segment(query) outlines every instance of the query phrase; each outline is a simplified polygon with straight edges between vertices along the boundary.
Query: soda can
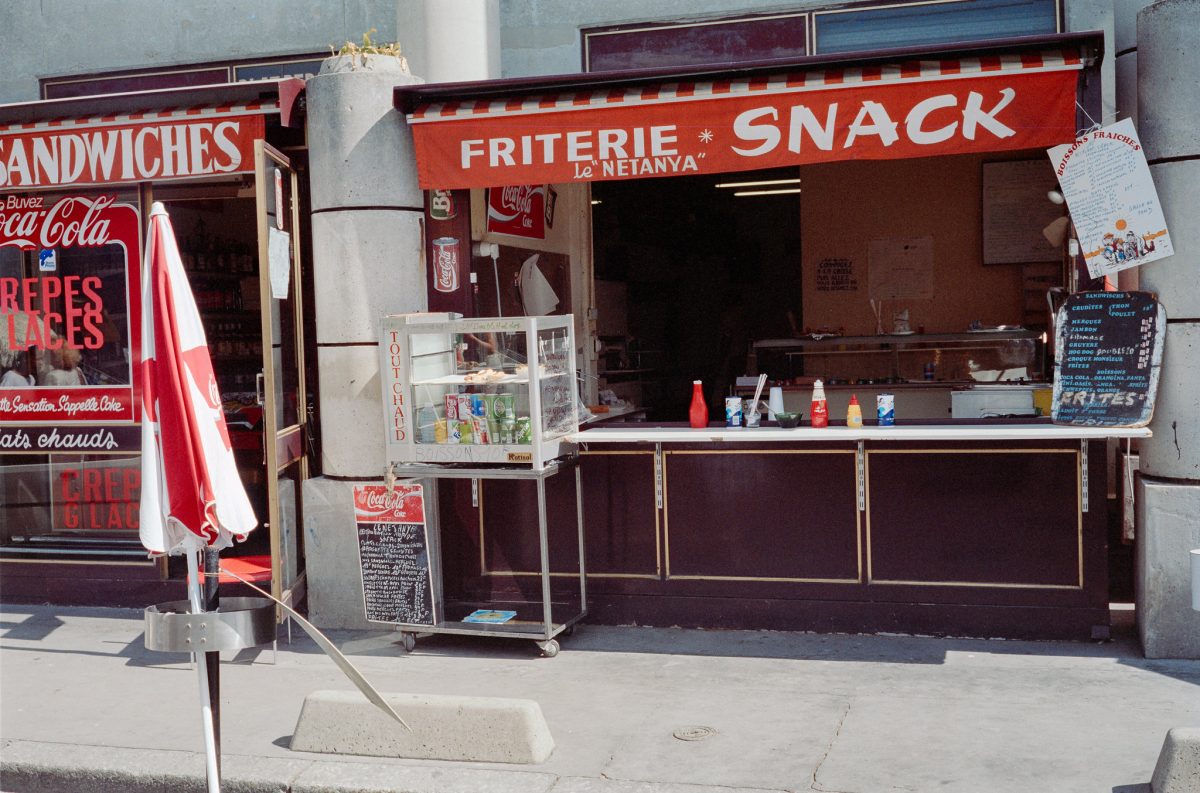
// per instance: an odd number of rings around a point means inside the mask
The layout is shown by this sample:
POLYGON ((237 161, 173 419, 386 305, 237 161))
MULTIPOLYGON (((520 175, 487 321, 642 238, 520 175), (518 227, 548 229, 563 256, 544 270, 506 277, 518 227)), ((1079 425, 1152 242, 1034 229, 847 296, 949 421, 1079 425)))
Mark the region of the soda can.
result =
POLYGON ((446 443, 453 444, 469 443, 469 437, 464 442, 462 430, 462 422, 456 418, 452 420, 447 420, 447 438, 446 443))
POLYGON ((740 428, 742 424, 742 399, 739 397, 725 397, 725 424, 726 428, 740 428))
POLYGON ((935 372, 935 364, 931 362, 924 364, 924 380, 929 381, 934 380, 935 372))
POLYGON ((429 216, 434 220, 453 220, 457 215, 457 208, 452 191, 436 189, 431 191, 429 216))
POLYGON ((483 394, 483 398, 485 405, 485 414, 489 421, 493 421, 502 417, 497 411, 503 409, 502 403, 500 403, 496 394, 483 394))
POLYGON ((488 423, 485 417, 477 415, 473 415, 470 420, 473 440, 474 444, 489 444, 491 441, 489 434, 488 423))
POLYGON ((457 422, 459 442, 463 444, 470 444, 475 443, 472 428, 472 421, 468 418, 460 418, 457 422))
POLYGON ((448 420, 439 418, 435 420, 434 430, 435 434, 435 442, 439 444, 444 444, 448 443, 448 420))
POLYGON ((532 443, 532 426, 530 417, 518 417, 515 422, 515 433, 514 442, 517 444, 527 445, 532 443))
POLYGON ((511 417, 505 417, 500 424, 500 442, 503 444, 512 444, 516 443, 516 420, 511 417))
POLYGON ((470 394, 471 406, 469 415, 473 417, 478 417, 487 418, 487 406, 485 400, 484 395, 480 394, 470 394))
POLYGON ((455 421, 459 418, 458 411, 458 394, 445 394, 445 416, 448 421, 455 421))
POLYGON ((472 409, 472 394, 457 394, 458 405, 457 416, 460 421, 465 420, 469 421, 472 409))
POLYGON ((894 399, 894 395, 889 393, 882 393, 877 395, 877 410, 878 426, 893 426, 895 422, 894 399))
POLYGON ((432 259, 432 268, 434 287, 436 291, 444 293, 452 293, 457 291, 459 287, 459 277, 458 273, 460 257, 459 248, 459 240, 451 237, 441 237, 432 241, 433 254, 432 259))
POLYGON ((516 416, 515 409, 515 395, 510 393, 506 393, 498 395, 498 401, 503 407, 503 414, 498 416, 501 420, 508 419, 512 419, 515 421, 516 416))

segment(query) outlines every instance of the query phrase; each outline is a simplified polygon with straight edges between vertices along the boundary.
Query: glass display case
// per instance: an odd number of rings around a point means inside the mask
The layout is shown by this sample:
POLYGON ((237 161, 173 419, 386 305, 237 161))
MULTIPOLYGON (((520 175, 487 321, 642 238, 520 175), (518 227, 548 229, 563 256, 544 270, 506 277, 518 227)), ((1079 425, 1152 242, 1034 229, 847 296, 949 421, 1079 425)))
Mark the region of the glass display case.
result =
POLYGON ((987 330, 951 334, 897 334, 877 336, 831 336, 760 340, 753 343, 751 352, 758 372, 769 372, 772 378, 819 377, 827 383, 891 383, 924 382, 958 383, 1044 381, 1043 343, 1040 334, 1024 329, 987 330))
POLYGON ((451 313, 390 315, 383 319, 380 349, 388 463, 519 464, 542 470, 548 462, 576 449, 566 438, 578 428, 573 320, 572 316, 462 319, 451 313))

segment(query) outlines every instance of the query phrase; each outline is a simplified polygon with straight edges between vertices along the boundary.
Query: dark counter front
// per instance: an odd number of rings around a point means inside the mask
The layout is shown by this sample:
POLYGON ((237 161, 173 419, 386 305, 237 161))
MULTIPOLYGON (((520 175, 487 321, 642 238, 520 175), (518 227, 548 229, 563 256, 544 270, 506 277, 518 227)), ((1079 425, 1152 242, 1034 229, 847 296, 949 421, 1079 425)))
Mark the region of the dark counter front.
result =
MULTIPOLYGON (((1108 630, 1104 442, 1096 440, 996 441, 879 441, 847 442, 596 443, 581 453, 590 621, 603 623, 722 628, 890 632, 1024 638, 1103 638, 1108 630)), ((468 481, 444 491, 446 594, 466 600, 514 601, 536 591, 538 570, 534 491, 527 483, 481 481, 473 501, 468 481)), ((548 480, 552 567, 565 599, 573 589, 570 573, 578 569, 573 482, 548 480)))

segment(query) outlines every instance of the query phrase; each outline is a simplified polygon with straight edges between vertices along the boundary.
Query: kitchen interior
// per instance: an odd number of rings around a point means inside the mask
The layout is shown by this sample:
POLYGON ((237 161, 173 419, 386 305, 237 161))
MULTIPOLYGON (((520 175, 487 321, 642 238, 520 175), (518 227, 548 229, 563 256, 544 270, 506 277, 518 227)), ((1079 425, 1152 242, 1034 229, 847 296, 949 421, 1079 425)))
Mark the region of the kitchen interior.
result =
POLYGON ((843 419, 852 393, 872 416, 877 393, 894 393, 897 419, 943 420, 1047 415, 1053 353, 1050 302, 1064 284, 1065 209, 1047 196, 1057 185, 1048 158, 1040 151, 882 161, 853 161, 746 173, 594 183, 592 201, 599 388, 602 397, 635 420, 684 421, 693 380, 702 380, 711 420, 719 421, 725 395, 753 396, 760 372, 782 389, 786 410, 806 412, 816 378, 824 382, 831 420, 843 419))

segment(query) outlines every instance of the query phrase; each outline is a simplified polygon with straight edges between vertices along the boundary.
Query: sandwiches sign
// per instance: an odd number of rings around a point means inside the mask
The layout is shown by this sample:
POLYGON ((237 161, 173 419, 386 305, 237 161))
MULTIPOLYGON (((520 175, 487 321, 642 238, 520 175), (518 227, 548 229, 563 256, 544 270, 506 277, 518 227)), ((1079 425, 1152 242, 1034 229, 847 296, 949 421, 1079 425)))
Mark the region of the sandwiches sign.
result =
POLYGON ((253 170, 253 142, 265 134, 262 114, 169 116, 161 120, 122 121, 120 117, 89 123, 19 125, 0 129, 0 190, 146 181, 249 172, 253 170))

